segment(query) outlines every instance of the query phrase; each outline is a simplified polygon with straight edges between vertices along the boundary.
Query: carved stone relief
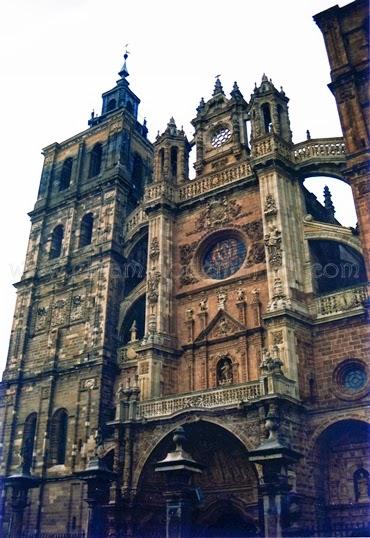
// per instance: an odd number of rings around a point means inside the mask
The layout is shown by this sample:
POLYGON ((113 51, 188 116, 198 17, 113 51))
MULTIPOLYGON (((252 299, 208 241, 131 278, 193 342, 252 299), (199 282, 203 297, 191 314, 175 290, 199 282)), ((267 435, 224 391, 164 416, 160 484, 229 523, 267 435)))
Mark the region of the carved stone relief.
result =
POLYGON ((147 281, 147 295, 149 303, 155 304, 158 300, 158 291, 160 279, 160 272, 158 271, 152 271, 151 273, 150 271, 147 281))
POLYGON ((247 266, 251 266, 255 264, 262 263, 266 262, 265 253, 265 248, 263 242, 258 242, 260 243, 254 243, 251 247, 248 252, 247 261, 247 266))
POLYGON ((264 210, 264 214, 266 218, 272 217, 276 215, 278 211, 277 208, 276 202, 274 198, 271 194, 267 194, 265 201, 264 210))
POLYGON ((198 231, 209 230, 219 226, 222 226, 230 222, 231 222, 241 214, 241 206, 234 200, 228 200, 225 196, 219 199, 215 199, 210 202, 208 202, 206 208, 201 213, 196 221, 195 230, 198 231))
POLYGON ((198 282, 198 279, 194 275, 190 266, 193 255, 199 241, 194 241, 194 242, 182 245, 179 247, 180 255, 180 263, 181 267, 180 272, 180 287, 198 282))
POLYGON ((268 254, 268 258, 271 268, 279 268, 282 264, 281 231, 277 229, 277 228, 274 224, 270 229, 269 233, 266 234, 264 239, 268 254))
POLYGON ((160 252, 159 241, 157 237, 154 237, 151 242, 150 247, 149 255, 151 260, 154 261, 158 260, 160 252))
POLYGON ((242 227, 250 239, 254 242, 261 241, 263 238, 263 227, 262 222, 261 220, 257 220, 252 222, 251 222, 244 225, 242 227))

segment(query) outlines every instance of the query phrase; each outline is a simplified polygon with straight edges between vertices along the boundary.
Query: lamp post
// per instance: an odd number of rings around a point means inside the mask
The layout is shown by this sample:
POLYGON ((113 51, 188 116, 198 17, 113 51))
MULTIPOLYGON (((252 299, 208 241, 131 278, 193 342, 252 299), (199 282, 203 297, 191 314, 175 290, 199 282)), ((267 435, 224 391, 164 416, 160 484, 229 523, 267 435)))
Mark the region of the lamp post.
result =
POLYGON ((106 525, 104 507, 109 501, 109 488, 110 482, 116 478, 116 473, 108 469, 103 461, 99 458, 98 453, 99 447, 97 443, 93 457, 91 457, 85 470, 80 471, 75 473, 76 476, 87 483, 87 496, 86 500, 89 509, 88 514, 87 533, 86 538, 101 538, 105 535, 106 525))
POLYGON ((24 465, 22 465, 20 471, 9 476, 4 479, 5 486, 12 487, 11 508, 11 513, 10 524, 8 529, 7 538, 18 538, 22 535, 23 518, 24 510, 28 503, 28 490, 39 486, 41 479, 37 477, 32 476, 29 471, 25 469, 24 465))
POLYGON ((263 501, 264 523, 265 538, 281 538, 283 535, 283 529, 288 526, 288 494, 291 488, 288 482, 287 466, 291 464, 296 463, 302 455, 280 441, 278 431, 280 424, 276 405, 271 402, 265 422, 265 427, 269 434, 269 438, 264 441, 254 450, 249 453, 249 461, 255 463, 260 464, 262 468, 262 478, 260 486, 260 491, 263 501))
POLYGON ((173 451, 168 453, 165 459, 158 462, 155 468, 156 472, 165 473, 167 488, 164 494, 166 501, 166 538, 188 538, 190 529, 191 519, 191 510, 197 500, 197 490, 191 485, 192 477, 202 472, 203 466, 194 460, 183 448, 183 444, 186 440, 184 428, 180 427, 174 431, 173 440, 176 447, 173 451))

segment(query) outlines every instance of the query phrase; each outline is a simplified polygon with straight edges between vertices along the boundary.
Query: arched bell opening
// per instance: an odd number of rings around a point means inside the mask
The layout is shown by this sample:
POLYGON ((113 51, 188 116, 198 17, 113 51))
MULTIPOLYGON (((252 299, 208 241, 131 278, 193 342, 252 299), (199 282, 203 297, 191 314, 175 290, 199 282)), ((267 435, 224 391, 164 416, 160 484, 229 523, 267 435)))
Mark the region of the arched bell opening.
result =
MULTIPOLYGON (((195 461, 204 465, 204 471, 192 478, 192 486, 197 489, 201 502, 193 506, 191 536, 202 538, 221 537, 241 537, 259 536, 259 515, 258 482, 255 466, 248 461, 247 449, 235 435, 221 426, 201 420, 185 425, 187 441, 184 448, 195 461)), ((171 432, 156 446, 148 458, 141 473, 138 486, 134 512, 134 535, 148 538, 165 535, 166 507, 164 494, 166 490, 166 481, 164 474, 155 471, 156 464, 165 458, 168 453, 174 449, 171 432)))

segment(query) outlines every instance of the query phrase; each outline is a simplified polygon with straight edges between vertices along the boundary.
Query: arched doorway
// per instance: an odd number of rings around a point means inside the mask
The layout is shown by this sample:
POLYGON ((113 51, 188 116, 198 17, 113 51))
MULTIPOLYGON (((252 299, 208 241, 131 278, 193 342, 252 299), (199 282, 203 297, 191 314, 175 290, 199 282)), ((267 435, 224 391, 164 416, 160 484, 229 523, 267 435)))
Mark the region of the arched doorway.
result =
POLYGON ((368 519, 367 515, 370 505, 370 486, 369 482, 370 460, 370 426, 364 422, 356 420, 342 420, 328 427, 318 438, 315 445, 314 470, 316 509, 317 521, 319 526, 333 532, 342 532, 341 536, 369 536, 368 519))
MULTIPOLYGON (((186 448, 195 460, 205 465, 203 473, 195 478, 193 484, 201 493, 202 500, 192 513, 192 537, 203 538, 237 538, 259 536, 259 511, 257 474, 254 466, 248 460, 246 448, 238 438, 224 428, 213 423, 201 420, 184 425, 188 441, 186 448)), ((165 500, 163 494, 166 489, 166 483, 162 473, 155 473, 155 464, 164 458, 174 447, 171 432, 157 445, 146 462, 140 477, 134 512, 135 512, 134 536, 149 538, 163 537, 165 529, 165 500)))

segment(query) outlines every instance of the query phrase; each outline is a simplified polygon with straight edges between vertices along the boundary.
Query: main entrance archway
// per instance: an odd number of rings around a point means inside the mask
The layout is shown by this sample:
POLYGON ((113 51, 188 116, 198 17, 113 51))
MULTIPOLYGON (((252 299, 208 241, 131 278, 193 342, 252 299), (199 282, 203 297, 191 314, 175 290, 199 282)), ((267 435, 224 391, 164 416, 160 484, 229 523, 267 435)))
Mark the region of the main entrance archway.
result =
MULTIPOLYGON (((248 453, 242 442, 226 429, 206 421, 198 421, 184 425, 188 441, 186 448, 194 459, 205 466, 203 473, 195 478, 194 486, 200 488, 202 500, 192 513, 192 536, 198 538, 238 538, 259 536, 258 480, 255 468, 248 460, 248 453)), ((166 486, 163 474, 154 472, 156 463, 164 458, 174 447, 170 433, 155 448, 145 464, 139 482, 134 511, 135 515, 134 537, 156 538, 163 537, 165 529, 165 501, 163 496, 166 486)))

